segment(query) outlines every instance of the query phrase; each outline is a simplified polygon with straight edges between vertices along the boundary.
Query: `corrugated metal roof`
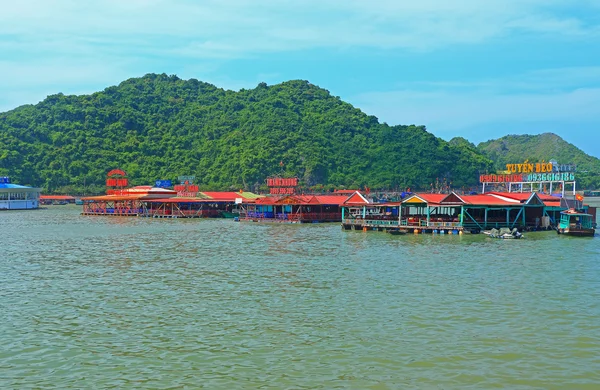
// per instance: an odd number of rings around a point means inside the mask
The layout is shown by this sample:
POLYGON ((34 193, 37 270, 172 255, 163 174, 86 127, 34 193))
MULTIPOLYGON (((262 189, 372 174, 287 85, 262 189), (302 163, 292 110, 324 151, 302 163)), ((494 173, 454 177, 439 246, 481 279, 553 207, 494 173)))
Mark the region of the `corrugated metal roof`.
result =
POLYGON ((265 195, 261 195, 250 192, 242 192, 241 194, 244 199, 257 199, 265 197, 265 195))
POLYGON ((560 208, 561 206, 561 202, 559 201, 543 201, 544 205, 547 207, 556 207, 560 208))
POLYGON ((326 205, 343 205, 347 198, 345 196, 335 195, 318 195, 314 197, 317 199, 317 200, 319 204, 326 205))
POLYGON ((560 198, 552 195, 546 194, 540 192, 518 192, 520 193, 512 192, 490 192, 486 194, 496 195, 517 200, 525 200, 529 199, 532 195, 534 193, 542 200, 556 200, 560 201, 560 198))
POLYGON ((481 194, 479 195, 464 195, 460 197, 465 201, 467 205, 497 206, 518 206, 522 204, 517 200, 510 200, 502 199, 498 197, 486 194, 481 194))
POLYGON ((416 193, 411 196, 405 199, 403 203, 420 203, 421 200, 426 203, 430 205, 439 205, 444 198, 448 196, 448 194, 442 194, 420 193, 416 193))
POLYGON ((356 191, 349 197, 345 199, 344 204, 349 205, 364 205, 369 203, 369 202, 360 192, 356 191))
POLYGON ((202 192, 200 193, 208 197, 213 200, 217 200, 234 202, 236 198, 240 198, 244 199, 243 192, 242 193, 238 192, 202 192))
POLYGON ((177 192, 173 190, 163 188, 148 186, 137 186, 135 187, 134 187, 122 190, 122 191, 133 194, 139 193, 154 194, 162 194, 167 195, 171 194, 175 195, 177 192))
POLYGON ((27 186, 17 185, 19 184, 14 184, 8 183, 10 184, 2 183, 0 185, 0 189, 35 189, 35 188, 27 186))
POLYGON ((113 201, 134 200, 138 200, 143 199, 148 196, 144 194, 130 194, 128 195, 107 195, 99 196, 85 197, 81 198, 82 200, 87 201, 113 201))
POLYGON ((215 201, 210 199, 209 199, 182 197, 173 197, 171 198, 160 198, 146 199, 142 199, 146 202, 151 203, 210 203, 215 201))

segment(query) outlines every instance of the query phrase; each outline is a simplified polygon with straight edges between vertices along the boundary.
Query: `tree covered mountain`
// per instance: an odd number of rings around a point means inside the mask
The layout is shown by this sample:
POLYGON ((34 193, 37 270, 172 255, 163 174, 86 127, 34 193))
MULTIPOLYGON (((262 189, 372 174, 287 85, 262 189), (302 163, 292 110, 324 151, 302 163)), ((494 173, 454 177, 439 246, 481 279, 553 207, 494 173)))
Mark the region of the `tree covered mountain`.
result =
POLYGON ((492 161, 467 142, 447 142, 432 135, 422 126, 388 126, 307 81, 295 80, 271 86, 261 83, 256 88, 234 92, 192 79, 183 80, 173 76, 150 74, 143 77, 130 79, 97 93, 79 96, 53 95, 36 105, 28 105, 0 114, 0 175, 9 175, 18 183, 40 186, 47 192, 82 192, 85 183, 88 192, 102 192, 107 170, 119 167, 128 172, 132 184, 151 184, 157 179, 174 179, 180 175, 195 175, 201 189, 247 189, 255 191, 264 184, 265 178, 276 174, 297 176, 306 188, 322 184, 327 189, 339 187, 404 188, 427 188, 438 179, 446 178, 456 188, 476 185, 479 172, 491 169, 492 161))
POLYGON ((521 163, 527 160, 531 162, 537 162, 555 160, 560 164, 577 164, 576 180, 579 188, 594 189, 600 188, 600 159, 590 156, 575 146, 565 141, 557 135, 552 133, 545 133, 538 135, 511 135, 481 143, 477 147, 476 149, 494 161, 494 168, 500 170, 506 169, 506 164, 515 163, 521 163))

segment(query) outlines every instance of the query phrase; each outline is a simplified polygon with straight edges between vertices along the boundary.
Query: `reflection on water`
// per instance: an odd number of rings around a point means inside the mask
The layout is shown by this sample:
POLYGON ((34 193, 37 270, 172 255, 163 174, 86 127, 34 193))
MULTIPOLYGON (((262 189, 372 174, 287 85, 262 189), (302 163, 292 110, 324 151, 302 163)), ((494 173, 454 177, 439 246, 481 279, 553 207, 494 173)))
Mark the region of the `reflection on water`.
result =
POLYGON ((350 388, 354 389, 423 388, 598 388, 600 375, 600 238, 576 239, 549 232, 527 234, 525 240, 493 240, 482 235, 446 236, 393 236, 382 233, 343 232, 337 224, 307 225, 274 225, 223 220, 160 220, 128 218, 81 217, 77 207, 67 206, 30 212, 0 213, 3 254, 0 259, 0 367, 1 388, 177 388, 350 388))

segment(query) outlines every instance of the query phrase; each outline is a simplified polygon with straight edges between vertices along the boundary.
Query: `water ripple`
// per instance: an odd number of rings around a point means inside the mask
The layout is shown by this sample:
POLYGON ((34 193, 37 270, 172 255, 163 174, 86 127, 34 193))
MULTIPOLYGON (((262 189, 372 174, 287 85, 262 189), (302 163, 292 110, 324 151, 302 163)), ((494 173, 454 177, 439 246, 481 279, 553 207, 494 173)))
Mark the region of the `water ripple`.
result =
POLYGON ((0 373, 0 388, 226 388, 363 389, 416 388, 473 389, 503 387, 514 389, 556 388, 594 389, 600 382, 600 240, 563 237, 550 233, 530 233, 525 240, 494 240, 481 236, 392 236, 381 233, 342 232, 337 224, 301 226, 243 223, 221 220, 182 221, 80 217, 76 207, 62 206, 34 212, 8 212, 0 214, 4 254, 0 260, 0 373))

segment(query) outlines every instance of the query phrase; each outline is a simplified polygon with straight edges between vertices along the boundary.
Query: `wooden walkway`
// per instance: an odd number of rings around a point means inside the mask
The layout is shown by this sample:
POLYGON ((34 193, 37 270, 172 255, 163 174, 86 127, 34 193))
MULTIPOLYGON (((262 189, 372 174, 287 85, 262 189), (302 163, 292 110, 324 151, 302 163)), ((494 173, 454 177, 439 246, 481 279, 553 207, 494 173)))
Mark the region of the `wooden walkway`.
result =
POLYGON ((408 233, 423 234, 463 234, 465 231, 464 227, 458 225, 458 223, 452 222, 438 222, 420 223, 416 225, 403 224, 396 220, 345 219, 342 223, 342 230, 369 231, 381 231, 385 232, 390 231, 403 231, 408 233))

